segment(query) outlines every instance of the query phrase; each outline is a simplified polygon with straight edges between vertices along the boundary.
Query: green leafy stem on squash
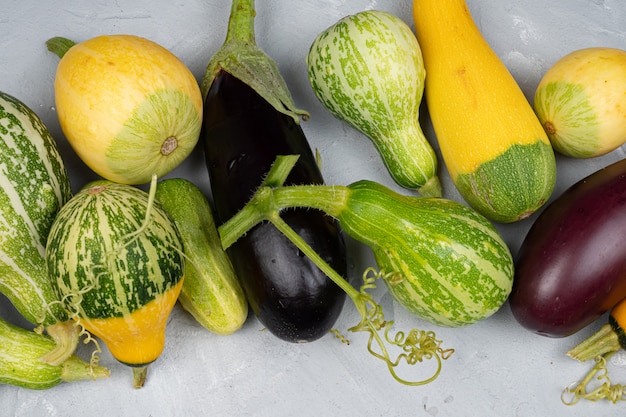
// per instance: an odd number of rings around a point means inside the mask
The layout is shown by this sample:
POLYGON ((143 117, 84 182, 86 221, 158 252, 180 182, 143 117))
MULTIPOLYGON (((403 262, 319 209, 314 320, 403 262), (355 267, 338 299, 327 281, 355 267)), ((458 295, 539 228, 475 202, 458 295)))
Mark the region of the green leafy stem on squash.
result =
MULTIPOLYGON (((368 350, 372 355, 384 361, 393 377, 401 383, 408 385, 422 385, 433 381, 440 373, 442 360, 448 359, 454 350, 441 348, 441 342, 432 331, 413 329, 407 334, 401 331, 391 334, 391 328, 395 322, 386 320, 381 306, 375 302, 368 290, 375 288, 375 280, 379 278, 394 279, 395 271, 376 271, 370 267, 363 273, 363 283, 358 291, 345 280, 327 263, 280 217, 280 211, 285 208, 298 206, 320 209, 335 218, 345 206, 350 192, 349 187, 341 186, 307 185, 303 186, 282 186, 298 158, 297 154, 278 157, 260 188, 247 205, 231 219, 218 228, 223 248, 227 249, 255 225, 263 221, 270 221, 325 273, 334 282, 341 287, 352 300, 362 320, 348 330, 354 332, 363 331, 369 333, 368 350), (436 360, 436 371, 428 378, 416 381, 401 378, 395 369, 404 362, 410 366, 432 358, 436 360), (393 361, 388 349, 388 345, 400 348, 402 352, 393 361), (373 345, 378 347, 379 351, 374 350, 373 345)), ((346 340, 335 331, 336 335, 344 341, 346 340)))

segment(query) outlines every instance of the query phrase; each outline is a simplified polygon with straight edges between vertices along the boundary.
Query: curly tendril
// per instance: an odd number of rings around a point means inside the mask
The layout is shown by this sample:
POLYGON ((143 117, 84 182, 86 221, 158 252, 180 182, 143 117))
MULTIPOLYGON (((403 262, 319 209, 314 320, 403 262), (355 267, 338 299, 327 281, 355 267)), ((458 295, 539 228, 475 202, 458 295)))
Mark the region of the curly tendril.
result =
POLYGON ((395 272, 388 273, 377 271, 371 266, 363 274, 363 284, 360 288, 358 302, 362 302, 366 313, 359 324, 348 329, 353 332, 362 331, 369 332, 368 351, 375 357, 382 360, 386 363, 391 374, 397 381, 406 385, 423 385, 433 381, 439 374, 441 370, 442 360, 448 359, 455 350, 441 348, 441 340, 437 339, 434 332, 414 329, 406 333, 399 331, 392 335, 390 331, 395 321, 386 321, 382 307, 374 301, 371 295, 365 291, 376 288, 375 281, 379 279, 398 279, 399 274, 395 272), (396 368, 404 362, 409 365, 415 365, 433 357, 437 360, 437 367, 432 376, 424 380, 414 381, 407 380, 398 376, 396 368), (399 347, 403 351, 393 361, 387 349, 386 344, 399 347), (374 351, 373 344, 379 348, 380 352, 374 351), (382 329, 384 338, 379 334, 382 329))
POLYGON ((619 401, 626 401, 626 385, 618 384, 613 384, 608 376, 608 371, 606 366, 607 360, 616 352, 611 352, 602 356, 598 356, 595 360, 596 364, 580 382, 572 384, 564 389, 561 396, 562 402, 567 405, 574 405, 581 399, 594 402, 605 399, 615 404, 619 401), (587 387, 594 377, 602 383, 590 391, 587 391, 587 387), (571 393, 572 398, 568 400, 565 397, 571 393))
MULTIPOLYGON (((398 281, 400 273, 394 272, 386 273, 382 271, 377 272, 373 267, 367 268, 363 274, 363 283, 358 291, 348 283, 331 267, 283 220, 276 211, 267 215, 269 221, 273 224, 307 256, 334 282, 341 287, 352 300, 361 317, 361 322, 347 330, 354 332, 362 331, 370 333, 368 344, 368 351, 374 356, 385 361, 393 378, 402 384, 414 386, 427 384, 437 378, 441 370, 441 361, 450 357, 454 350, 450 349, 444 350, 440 347, 441 341, 436 339, 433 332, 426 332, 414 329, 405 336, 404 332, 399 332, 391 338, 389 333, 394 321, 386 321, 382 308, 367 291, 376 288, 375 281, 380 278, 391 278, 398 281), (409 365, 414 365, 430 358, 435 358, 437 362, 437 368, 432 376, 424 380, 412 381, 401 378, 396 372, 396 368, 403 360, 409 365), (404 350, 394 361, 387 349, 388 344, 404 350), (381 351, 377 353, 372 347, 375 344, 381 351), (379 334, 383 330, 383 335, 379 334)), ((344 343, 348 339, 334 332, 344 343)))
POLYGON ((339 330, 334 328, 330 330, 330 333, 335 335, 335 337, 341 341, 343 343, 347 345, 350 345, 350 340, 346 338, 343 334, 341 334, 339 330))

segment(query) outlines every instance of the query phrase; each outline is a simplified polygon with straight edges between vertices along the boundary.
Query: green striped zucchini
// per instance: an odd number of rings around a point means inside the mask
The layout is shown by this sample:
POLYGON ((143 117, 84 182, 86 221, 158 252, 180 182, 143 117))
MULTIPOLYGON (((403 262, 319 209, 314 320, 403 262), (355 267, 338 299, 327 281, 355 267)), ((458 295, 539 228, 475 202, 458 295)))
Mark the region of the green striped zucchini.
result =
POLYGON ((87 363, 74 354, 58 365, 50 365, 43 362, 39 358, 55 347, 55 342, 49 337, 11 324, 0 318, 0 384, 8 384, 30 389, 42 390, 51 388, 63 382, 72 382, 81 380, 103 378, 109 377, 110 372, 107 368, 87 363))
POLYGON ((183 283, 184 259, 182 242, 175 224, 154 197, 156 185, 154 180, 150 195, 132 186, 103 180, 89 183, 61 209, 51 229, 47 244, 46 259, 51 281, 66 302, 66 308, 76 314, 81 325, 104 341, 113 356, 119 361, 133 367, 136 388, 142 387, 148 364, 156 360, 164 348, 166 321, 175 304, 183 283))
POLYGON ((320 102, 335 116, 361 132, 373 142, 393 179, 400 185, 409 189, 416 189, 424 196, 441 197, 441 187, 437 172, 437 156, 423 133, 419 120, 419 110, 424 90, 425 72, 420 46, 410 27, 398 17, 382 11, 369 10, 345 17, 319 34, 311 46, 307 56, 308 75, 312 88, 320 102))
POLYGON ((47 236, 58 211, 71 197, 71 188, 67 171, 56 144, 48 130, 39 117, 21 101, 6 93, 0 92, 0 292, 6 296, 24 318, 34 324, 44 326, 58 342, 59 349, 45 358, 51 363, 60 363, 72 353, 77 343, 77 334, 74 330, 48 279, 45 264, 45 247, 47 236))
POLYGON ((368 181, 361 181, 349 186, 351 191, 347 206, 338 217, 344 231, 372 248, 379 268, 385 274, 385 282, 393 298, 412 313, 437 325, 453 327, 468 325, 491 316, 505 303, 512 289, 514 267, 510 250, 493 225, 484 217, 471 208, 452 200, 403 196, 381 185, 368 181))

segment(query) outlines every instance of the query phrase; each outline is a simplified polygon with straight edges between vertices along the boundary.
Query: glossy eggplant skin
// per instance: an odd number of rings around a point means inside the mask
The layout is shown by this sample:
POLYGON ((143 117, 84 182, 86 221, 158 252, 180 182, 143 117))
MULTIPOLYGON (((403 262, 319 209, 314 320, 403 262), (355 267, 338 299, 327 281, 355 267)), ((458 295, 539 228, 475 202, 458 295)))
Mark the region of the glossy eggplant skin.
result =
POLYGON ((556 199, 539 215, 527 234, 518 253, 515 265, 516 269, 512 292, 509 300, 513 315, 521 325, 538 334, 553 337, 562 337, 570 335, 585 327, 611 308, 626 296, 626 160, 621 160, 590 175, 572 186, 556 199))
MULTIPOLYGON (((222 70, 212 83, 205 100, 203 130, 201 134, 210 180, 217 224, 222 224, 242 208, 261 184, 277 155, 299 154, 300 158, 287 179, 286 184, 323 184, 322 175, 301 127, 291 117, 277 111, 250 87, 230 74, 222 70)), ((276 336, 289 342, 307 342, 315 340, 329 332, 340 314, 346 294, 270 223, 260 223, 227 250, 234 267, 244 288, 251 308, 263 325, 276 336)), ((282 218, 331 266, 345 278, 347 271, 347 264, 345 244, 336 221, 319 210, 293 209, 281 213, 282 218)))

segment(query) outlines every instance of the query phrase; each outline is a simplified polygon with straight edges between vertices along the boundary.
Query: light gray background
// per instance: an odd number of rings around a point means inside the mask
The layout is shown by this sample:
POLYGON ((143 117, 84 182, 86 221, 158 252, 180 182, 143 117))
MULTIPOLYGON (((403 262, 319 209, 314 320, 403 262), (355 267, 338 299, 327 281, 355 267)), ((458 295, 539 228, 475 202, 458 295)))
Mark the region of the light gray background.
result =
MULTIPOLYGON (((237 334, 221 338, 206 331, 178 306, 172 315, 167 330, 165 353, 151 367, 145 388, 132 390, 130 370, 117 363, 106 351, 100 362, 112 370, 111 379, 67 384, 42 392, 0 385, 0 416, 65 416, 69 415, 116 416, 366 416, 496 417, 581 416, 617 416, 626 413, 625 404, 583 403, 568 408, 559 401, 562 388, 583 376, 592 365, 578 363, 565 357, 565 352, 604 323, 605 318, 568 339, 549 339, 531 334, 515 322, 507 305, 490 319, 462 329, 438 329, 411 316, 394 304, 381 286, 375 293, 390 319, 394 318, 401 329, 417 327, 435 330, 446 346, 457 349, 436 381, 424 387, 405 387, 393 381, 383 364, 366 353, 366 334, 349 334, 352 343, 346 347, 330 335, 312 343, 300 345, 287 344, 270 335, 252 316, 237 334)), ((111 1, 63 0, 46 2, 33 0, 5 1, 0 20, 0 89, 19 98, 39 114, 57 140, 70 171, 74 190, 96 177, 74 156, 59 128, 54 107, 53 81, 58 58, 47 51, 43 42, 58 34, 79 41, 102 34, 127 33, 143 36, 162 44, 183 60, 200 81, 209 58, 223 42, 231 3, 225 0, 111 1)), ((393 12, 412 26, 411 1, 319 0, 258 0, 256 26, 257 43, 278 63, 298 106, 308 109, 313 117, 303 125, 312 146, 320 151, 326 183, 345 184, 365 178, 395 187, 369 140, 332 117, 315 98, 306 78, 305 56, 315 35, 342 17, 368 8, 393 12)), ((467 0, 471 11, 485 36, 519 82, 530 100, 543 73, 560 57, 576 49, 593 46, 626 47, 626 2, 622 0, 467 0)), ((558 159, 558 181, 554 197, 577 180, 624 156, 622 148, 604 157, 588 160, 558 159)), ((201 153, 197 152, 170 176, 186 176, 208 192, 208 180, 201 153)), ((369 250, 349 240, 351 274, 356 283, 364 268, 374 264, 369 250)), ((534 217, 515 224, 497 227, 515 253, 534 217)), ((614 382, 626 383, 626 355, 620 353, 609 363, 614 382)), ((343 331, 359 321, 349 299, 336 326, 343 331)), ((445 197, 461 201, 443 166, 441 170, 445 197)), ((0 299, 0 315, 21 323, 5 299, 0 299)), ((435 145, 433 132, 424 113, 423 127, 435 145)), ((79 347, 79 353, 86 357, 91 346, 79 347)))

